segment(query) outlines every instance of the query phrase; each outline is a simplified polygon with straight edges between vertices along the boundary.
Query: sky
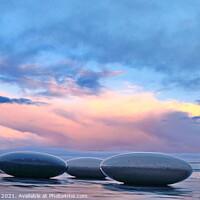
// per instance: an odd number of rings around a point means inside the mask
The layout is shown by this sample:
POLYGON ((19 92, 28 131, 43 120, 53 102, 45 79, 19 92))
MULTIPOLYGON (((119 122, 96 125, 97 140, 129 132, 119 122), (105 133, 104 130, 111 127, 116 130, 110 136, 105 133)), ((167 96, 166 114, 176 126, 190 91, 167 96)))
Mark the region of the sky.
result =
POLYGON ((0 0, 0 126, 0 149, 6 149, 28 147, 60 148, 77 151, 139 151, 200 153, 200 65, 200 19, 200 0, 170 0, 166 1, 154 0, 103 0, 99 1, 89 0, 17 0, 0 0))

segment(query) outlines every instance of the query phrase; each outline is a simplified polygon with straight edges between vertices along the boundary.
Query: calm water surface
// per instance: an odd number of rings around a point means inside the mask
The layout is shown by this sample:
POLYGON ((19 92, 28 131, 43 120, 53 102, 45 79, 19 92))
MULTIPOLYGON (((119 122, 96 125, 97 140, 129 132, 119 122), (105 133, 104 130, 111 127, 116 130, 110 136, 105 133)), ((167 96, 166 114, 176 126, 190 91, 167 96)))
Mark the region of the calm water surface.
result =
MULTIPOLYGON (((133 199, 144 200, 153 199, 157 200, 170 199, 183 199, 187 200, 196 199, 200 200, 200 163, 198 157, 186 156, 184 159, 192 163, 192 167, 195 169, 191 177, 185 181, 172 185, 168 187, 139 187, 127 186, 117 182, 110 180, 99 181, 95 180, 85 180, 75 179, 65 174, 56 178, 48 180, 37 179, 37 180, 17 178, 12 177, 4 174, 0 174, 0 189, 1 199, 27 199, 25 200, 34 199, 80 199, 79 197, 85 197, 81 199, 93 200, 106 199, 120 200, 133 199), (41 195, 36 197, 32 196, 22 196, 25 195, 34 195, 41 195), (71 198, 68 197, 72 194, 71 198)), ((60 157, 67 159, 67 157, 61 156, 60 157)))

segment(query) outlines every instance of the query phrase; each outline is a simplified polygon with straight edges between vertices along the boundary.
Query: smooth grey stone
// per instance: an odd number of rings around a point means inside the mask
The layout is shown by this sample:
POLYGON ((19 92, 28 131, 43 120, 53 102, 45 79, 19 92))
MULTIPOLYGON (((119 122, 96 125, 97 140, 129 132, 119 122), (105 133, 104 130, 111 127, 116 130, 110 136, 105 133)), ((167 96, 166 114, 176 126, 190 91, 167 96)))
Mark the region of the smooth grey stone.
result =
POLYGON ((10 152, 12 153, 8 153, 1 155, 0 156, 0 170, 7 174, 17 177, 38 178, 48 178, 57 176, 63 174, 66 170, 67 169, 67 165, 65 161, 57 157, 47 154, 35 152, 10 152))
POLYGON ((171 156, 166 154, 148 153, 127 153, 129 154, 124 154, 113 156, 105 160, 101 164, 101 169, 105 175, 115 180, 131 185, 166 185, 176 183, 185 179, 189 177, 192 173, 192 169, 190 165, 186 162, 180 159, 171 156))
POLYGON ((100 164, 103 160, 101 159, 89 157, 85 157, 83 158, 79 158, 71 159, 66 161, 68 165, 67 173, 71 175, 77 177, 75 178, 88 179, 105 179, 105 176, 100 169, 100 164))

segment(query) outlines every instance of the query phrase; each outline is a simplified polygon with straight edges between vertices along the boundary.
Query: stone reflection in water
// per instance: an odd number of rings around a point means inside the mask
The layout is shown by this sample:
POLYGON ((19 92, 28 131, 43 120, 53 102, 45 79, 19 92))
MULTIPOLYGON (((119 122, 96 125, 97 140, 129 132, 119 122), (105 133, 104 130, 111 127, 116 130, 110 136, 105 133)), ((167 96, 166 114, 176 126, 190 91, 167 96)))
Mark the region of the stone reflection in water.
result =
POLYGON ((127 193, 134 193, 138 195, 148 195, 149 193, 157 195, 161 195, 174 197, 183 196, 189 197, 190 195, 192 198, 192 192, 190 189, 175 187, 170 186, 156 187, 138 187, 130 186, 123 184, 113 183, 109 183, 111 184, 104 184, 102 185, 105 189, 113 191, 119 191, 127 193))
POLYGON ((68 179, 54 179, 56 178, 52 179, 34 179, 28 178, 12 177, 4 177, 3 179, 2 177, 2 181, 10 182, 13 183, 11 182, 16 183, 14 182, 29 184, 51 184, 49 185, 54 184, 66 184, 68 183, 68 179))

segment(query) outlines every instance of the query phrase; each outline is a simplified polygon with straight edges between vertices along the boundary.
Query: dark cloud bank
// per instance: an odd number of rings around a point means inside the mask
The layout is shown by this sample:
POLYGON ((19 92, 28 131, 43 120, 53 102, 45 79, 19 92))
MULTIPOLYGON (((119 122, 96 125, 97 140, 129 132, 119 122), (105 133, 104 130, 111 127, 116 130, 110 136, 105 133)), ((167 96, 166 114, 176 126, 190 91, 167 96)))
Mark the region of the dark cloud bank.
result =
POLYGON ((29 99, 23 98, 9 98, 4 96, 0 96, 0 104, 8 103, 9 104, 14 104, 14 103, 19 104, 34 105, 38 105, 43 104, 45 103, 33 101, 29 99))

